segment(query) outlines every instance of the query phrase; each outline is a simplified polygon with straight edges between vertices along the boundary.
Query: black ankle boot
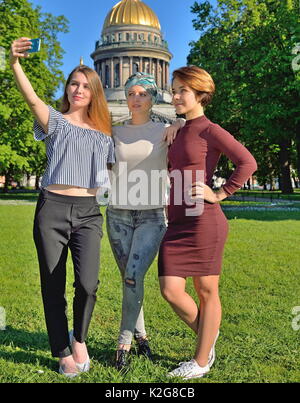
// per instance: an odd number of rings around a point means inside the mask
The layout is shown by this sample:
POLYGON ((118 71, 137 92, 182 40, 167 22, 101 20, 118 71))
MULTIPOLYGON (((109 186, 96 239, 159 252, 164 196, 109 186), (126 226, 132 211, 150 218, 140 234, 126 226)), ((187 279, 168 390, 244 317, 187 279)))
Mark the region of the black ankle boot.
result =
POLYGON ((152 353, 150 348, 149 343, 147 339, 137 339, 138 347, 138 354, 139 356, 142 355, 146 357, 152 361, 153 359, 152 353))
POLYGON ((116 355, 115 368, 119 371, 128 366, 128 359, 129 351, 125 350, 118 350, 116 351, 116 355))

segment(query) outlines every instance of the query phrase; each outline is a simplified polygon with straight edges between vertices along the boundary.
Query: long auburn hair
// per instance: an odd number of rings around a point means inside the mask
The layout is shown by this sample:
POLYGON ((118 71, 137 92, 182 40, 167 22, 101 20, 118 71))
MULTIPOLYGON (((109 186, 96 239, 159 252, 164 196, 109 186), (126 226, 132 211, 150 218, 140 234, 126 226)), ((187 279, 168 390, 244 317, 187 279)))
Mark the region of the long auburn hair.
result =
POLYGON ((80 73, 84 74, 87 79, 92 96, 91 102, 88 107, 88 116, 95 126, 95 128, 106 135, 111 136, 112 132, 112 126, 110 114, 104 92, 100 79, 96 71, 92 69, 87 66, 82 65, 75 68, 70 74, 66 82, 64 93, 62 100, 61 108, 61 112, 64 113, 68 112, 70 108, 70 105, 67 94, 67 89, 70 82, 74 73, 80 72, 80 73))
POLYGON ((176 78, 185 83, 192 89, 194 90, 197 95, 201 96, 201 103, 204 107, 208 105, 211 101, 215 92, 215 84, 211 76, 207 71, 196 66, 186 66, 178 69, 173 72, 173 76, 172 81, 176 78))

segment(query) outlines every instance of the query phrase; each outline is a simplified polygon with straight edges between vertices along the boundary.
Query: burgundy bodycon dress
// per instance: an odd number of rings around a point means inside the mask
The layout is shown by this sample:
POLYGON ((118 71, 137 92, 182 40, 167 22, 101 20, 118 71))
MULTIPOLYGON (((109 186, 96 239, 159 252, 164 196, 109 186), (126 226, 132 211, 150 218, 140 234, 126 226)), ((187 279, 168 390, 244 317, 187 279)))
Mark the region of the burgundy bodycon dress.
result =
POLYGON ((223 188, 225 192, 230 195, 243 186, 257 168, 256 162, 250 152, 229 133, 218 125, 213 123, 205 116, 187 121, 185 125, 178 134, 168 153, 171 183, 170 200, 168 211, 168 228, 160 247, 158 263, 159 276, 176 276, 181 277, 219 275, 221 271, 223 251, 228 231, 228 222, 218 203, 214 204, 205 202, 195 207, 190 204, 185 196, 186 190, 190 189, 191 183, 201 179, 198 174, 202 172, 204 182, 210 186, 220 156, 223 152, 237 167, 223 188), (179 180, 186 175, 185 179, 179 180))

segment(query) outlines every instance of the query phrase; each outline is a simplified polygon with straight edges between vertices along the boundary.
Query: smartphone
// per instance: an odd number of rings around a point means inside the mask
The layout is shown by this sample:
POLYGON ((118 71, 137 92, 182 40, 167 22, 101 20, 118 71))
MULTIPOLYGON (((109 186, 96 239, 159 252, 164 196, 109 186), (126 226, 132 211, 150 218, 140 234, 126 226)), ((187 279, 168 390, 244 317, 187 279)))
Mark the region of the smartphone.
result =
POLYGON ((27 53, 32 53, 39 52, 40 50, 41 43, 41 39, 39 38, 35 38, 37 39, 31 39, 30 41, 32 44, 32 48, 28 50, 27 49, 27 53))

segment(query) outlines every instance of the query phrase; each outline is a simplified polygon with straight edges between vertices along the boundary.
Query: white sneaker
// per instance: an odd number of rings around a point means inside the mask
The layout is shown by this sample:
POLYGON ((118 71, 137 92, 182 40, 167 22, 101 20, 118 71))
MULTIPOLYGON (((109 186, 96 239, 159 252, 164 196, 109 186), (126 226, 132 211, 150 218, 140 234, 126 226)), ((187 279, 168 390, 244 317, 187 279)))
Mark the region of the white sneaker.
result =
POLYGON ((193 359, 189 361, 181 363, 179 367, 169 373, 168 374, 169 377, 180 377, 186 380, 203 377, 204 375, 208 373, 210 369, 209 364, 204 367, 200 367, 197 362, 193 359))
MULTIPOLYGON (((210 351, 208 358, 208 364, 210 368, 211 368, 215 360, 216 356, 215 347, 217 340, 219 336, 219 330, 218 332, 213 345, 210 351)), ((180 365, 184 363, 183 361, 181 364, 180 362, 180 365)))
POLYGON ((214 362, 216 357, 215 346, 216 343, 219 336, 219 330, 218 332, 213 345, 210 351, 208 359, 208 364, 209 368, 211 368, 214 362))

